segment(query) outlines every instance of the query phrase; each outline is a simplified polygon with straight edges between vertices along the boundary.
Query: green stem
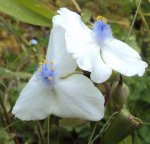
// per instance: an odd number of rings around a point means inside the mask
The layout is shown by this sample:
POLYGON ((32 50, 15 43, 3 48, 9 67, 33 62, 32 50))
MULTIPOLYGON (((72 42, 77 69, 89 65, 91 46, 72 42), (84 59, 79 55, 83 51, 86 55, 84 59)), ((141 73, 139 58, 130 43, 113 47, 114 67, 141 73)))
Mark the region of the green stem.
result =
MULTIPOLYGON (((10 125, 10 120, 9 115, 7 111, 6 107, 4 103, 4 101, 1 95, 1 92, 0 94, 0 104, 3 110, 6 121, 7 125, 10 125)), ((16 136, 12 139, 14 139, 15 144, 19 144, 19 141, 17 137, 16 136)), ((7 128, 9 129, 10 133, 15 133, 15 130, 11 127, 7 128)))
POLYGON ((146 122, 141 123, 144 125, 150 126, 150 123, 146 122))
POLYGON ((93 129, 93 130, 89 139, 88 144, 91 144, 92 139, 94 135, 97 125, 97 121, 93 129))
POLYGON ((68 77, 73 75, 76 74, 82 74, 84 73, 80 71, 76 71, 72 73, 65 76, 61 76, 58 78, 63 79, 68 78, 68 77))
POLYGON ((116 112, 112 114, 107 121, 100 131, 93 139, 91 143, 92 144, 93 144, 96 139, 98 139, 105 130, 109 125, 110 122, 114 116, 117 116, 115 115, 119 113, 117 112, 116 112))
POLYGON ((139 5, 138 3, 137 9, 132 22, 129 32, 125 41, 127 42, 128 39, 130 35, 134 25, 137 15, 138 12, 141 4, 142 0, 139 0, 139 5))
POLYGON ((40 143, 40 144, 44 144, 44 134, 40 121, 37 121, 37 127, 39 135, 40 143))
POLYGON ((81 13, 81 9, 77 2, 75 1, 77 0, 72 0, 72 2, 75 6, 79 13, 81 13))
POLYGON ((22 120, 18 120, 8 125, 4 128, 5 130, 13 126, 22 120))
POLYGON ((50 115, 48 118, 48 136, 46 137, 48 137, 47 141, 49 142, 46 143, 50 144, 50 137, 49 139, 50 135, 50 115))

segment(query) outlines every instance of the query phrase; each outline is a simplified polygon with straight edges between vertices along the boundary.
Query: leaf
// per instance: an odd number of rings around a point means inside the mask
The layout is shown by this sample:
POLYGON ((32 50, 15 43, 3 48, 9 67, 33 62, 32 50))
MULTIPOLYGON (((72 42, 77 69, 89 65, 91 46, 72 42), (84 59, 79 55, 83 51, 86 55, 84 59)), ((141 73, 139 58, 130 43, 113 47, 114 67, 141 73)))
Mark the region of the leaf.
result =
POLYGON ((92 17, 91 11, 87 9, 83 10, 81 14, 82 18, 85 23, 89 22, 91 17, 92 17))
POLYGON ((48 7, 41 3, 37 0, 30 0, 30 2, 28 2, 25 0, 16 0, 16 1, 24 6, 29 9, 36 13, 38 13, 38 14, 47 18, 51 20, 52 16, 55 14, 51 9, 50 11, 50 7, 48 7))
POLYGON ((131 135, 127 137, 125 139, 119 143, 120 144, 132 144, 132 139, 131 135))
POLYGON ((80 119, 77 119, 73 118, 75 119, 71 118, 64 118, 60 120, 59 123, 61 127, 64 127, 70 129, 74 128, 86 123, 88 121, 80 119))
POLYGON ((146 103, 149 103, 150 105, 150 100, 149 89, 144 91, 142 96, 139 98, 146 103))
POLYGON ((7 14, 16 18, 21 21, 31 24, 43 26, 50 26, 51 19, 54 14, 54 12, 53 11, 49 9, 41 3, 36 0, 24 1, 26 0, 0 0, 0 10, 7 14))
POLYGON ((117 144, 132 133, 141 125, 142 121, 136 117, 132 116, 129 111, 124 107, 121 111, 119 111, 111 122, 110 124, 103 133, 102 137, 101 138, 101 144, 117 144))
POLYGON ((12 139, 4 129, 0 128, 0 144, 14 144, 13 140, 12 139))
POLYGON ((144 127, 141 127, 139 132, 141 136, 146 143, 150 143, 150 127, 146 126, 142 126, 144 127))
POLYGON ((32 75, 32 74, 24 72, 13 72, 10 70, 0 67, 0 78, 21 78, 26 79, 31 77, 32 75))
POLYGON ((143 143, 144 144, 142 139, 138 136, 137 132, 136 131, 133 137, 132 136, 133 142, 133 144, 142 144, 143 143))

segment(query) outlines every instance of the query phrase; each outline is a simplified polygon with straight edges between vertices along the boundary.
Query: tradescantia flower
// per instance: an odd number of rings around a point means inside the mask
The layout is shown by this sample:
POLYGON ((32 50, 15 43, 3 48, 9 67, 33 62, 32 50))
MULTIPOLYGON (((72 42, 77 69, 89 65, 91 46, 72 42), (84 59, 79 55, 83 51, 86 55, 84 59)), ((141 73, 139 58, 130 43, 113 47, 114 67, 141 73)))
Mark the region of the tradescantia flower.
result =
POLYGON ((57 15, 53 18, 53 22, 63 28, 65 32, 66 47, 67 47, 68 52, 72 53, 74 58, 75 58, 79 67, 84 70, 91 72, 91 78, 94 82, 101 83, 107 80, 110 76, 112 72, 112 70, 114 70, 126 76, 130 76, 137 75, 142 76, 144 73, 147 66, 147 63, 143 62, 139 54, 128 45, 125 43, 121 41, 114 38, 109 25, 107 23, 107 19, 101 16, 98 17, 96 22, 94 23, 93 28, 92 30, 87 27, 82 21, 80 16, 76 13, 69 10, 65 8, 60 8, 62 9, 58 10, 59 15, 57 15))
POLYGON ((40 63, 39 67, 25 87, 21 92, 19 97, 14 107, 13 108, 12 113, 17 117, 22 120, 37 120, 46 118, 48 115, 53 114, 57 116, 63 117, 74 118, 80 118, 89 120, 94 121, 100 120, 104 115, 104 98, 100 91, 95 87, 91 80, 84 76, 80 74, 73 74, 77 66, 76 62, 66 50, 66 46, 64 38, 64 30, 60 27, 55 24, 51 32, 49 44, 46 59, 44 62, 40 63), (70 75, 67 77, 68 73, 70 75), (66 78, 64 77, 61 76, 66 76, 66 78))

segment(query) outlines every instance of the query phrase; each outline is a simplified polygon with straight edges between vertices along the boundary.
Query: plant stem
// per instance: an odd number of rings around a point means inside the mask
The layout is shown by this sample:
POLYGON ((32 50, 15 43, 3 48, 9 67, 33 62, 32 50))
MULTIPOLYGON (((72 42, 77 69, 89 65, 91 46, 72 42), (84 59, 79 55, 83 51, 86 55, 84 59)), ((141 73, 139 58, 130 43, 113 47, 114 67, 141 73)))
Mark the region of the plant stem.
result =
MULTIPOLYGON (((12 124, 10 123, 10 119, 6 108, 4 102, 4 101, 1 95, 0 96, 0 103, 3 110, 6 121, 7 125, 8 125, 12 124)), ((14 139, 15 144, 19 144, 19 141, 17 137, 16 136, 12 139, 14 139)), ((9 127, 9 131, 12 133, 15 133, 15 130, 11 127, 9 127)), ((0 94, 1 94, 1 93, 0 92, 0 94)))
POLYGON ((144 125, 150 126, 150 123, 146 122, 141 123, 144 125))
POLYGON ((127 42, 128 39, 130 35, 134 25, 137 15, 138 12, 141 4, 142 0, 139 0, 139 1, 136 12, 133 19, 129 32, 125 41, 127 42))
POLYGON ((106 105, 109 100, 110 94, 110 89, 109 85, 105 82, 103 84, 104 88, 105 86, 106 93, 105 100, 105 104, 103 105, 106 105))
POLYGON ((16 121, 8 125, 4 128, 6 130, 11 127, 18 123, 19 122, 21 121, 19 120, 16 121))
POLYGON ((49 142, 46 143, 50 144, 50 137, 49 139, 50 133, 50 115, 48 118, 48 136, 46 137, 48 137, 47 141, 49 142))
POLYGON ((78 12, 81 13, 81 9, 77 2, 75 1, 77 0, 72 0, 72 2, 75 6, 78 12))
POLYGON ((105 130, 109 125, 109 123, 112 119, 114 116, 117 116, 115 115, 119 113, 117 112, 116 112, 112 114, 104 125, 100 131, 93 139, 91 143, 92 144, 93 144, 96 139, 98 139, 105 130))
POLYGON ((43 133, 44 133, 42 129, 40 121, 37 121, 37 127, 39 134, 40 144, 44 144, 44 137, 43 133))
POLYGON ((91 144, 92 139, 94 135, 95 131, 97 127, 97 121, 93 129, 93 130, 89 139, 88 144, 91 144))
POLYGON ((103 85, 106 91, 105 102, 104 106, 105 105, 106 105, 109 100, 110 94, 110 89, 109 85, 105 82, 104 81, 103 85))
MULTIPOLYGON (((139 9, 139 16, 140 16, 142 21, 145 26, 145 27, 147 31, 149 35, 150 33, 150 31, 149 26, 145 18, 144 14, 143 14, 141 9, 139 9)), ((137 0, 136 0, 135 4, 136 3, 137 6, 137 0)))

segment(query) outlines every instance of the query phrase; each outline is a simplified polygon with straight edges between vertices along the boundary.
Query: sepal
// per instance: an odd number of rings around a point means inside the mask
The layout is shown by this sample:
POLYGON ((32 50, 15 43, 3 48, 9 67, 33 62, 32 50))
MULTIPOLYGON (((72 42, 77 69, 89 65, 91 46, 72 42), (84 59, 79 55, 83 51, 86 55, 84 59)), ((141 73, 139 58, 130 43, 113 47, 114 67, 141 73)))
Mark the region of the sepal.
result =
POLYGON ((130 114, 130 112, 125 108, 122 109, 122 110, 117 113, 115 117, 114 116, 106 130, 104 131, 102 135, 100 144, 117 144, 121 141, 126 137, 136 130, 142 123, 142 121, 138 118, 137 118, 130 114))

